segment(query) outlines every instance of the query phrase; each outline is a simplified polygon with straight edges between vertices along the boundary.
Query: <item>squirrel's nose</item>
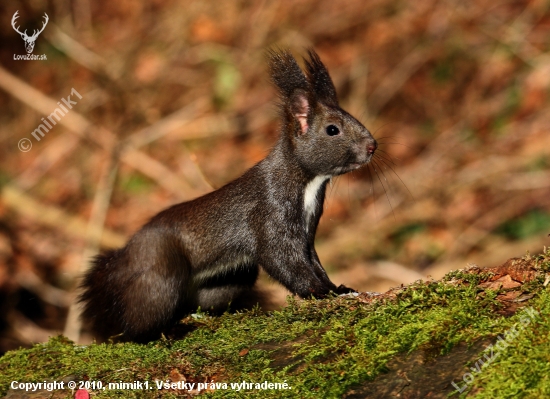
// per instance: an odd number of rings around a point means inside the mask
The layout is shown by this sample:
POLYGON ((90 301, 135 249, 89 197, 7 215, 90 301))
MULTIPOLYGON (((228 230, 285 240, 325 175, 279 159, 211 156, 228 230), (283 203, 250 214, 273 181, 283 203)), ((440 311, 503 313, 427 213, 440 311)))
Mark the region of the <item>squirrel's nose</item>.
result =
POLYGON ((372 143, 367 146, 367 150, 368 154, 374 154, 374 153, 378 146, 376 141, 373 141, 372 143))

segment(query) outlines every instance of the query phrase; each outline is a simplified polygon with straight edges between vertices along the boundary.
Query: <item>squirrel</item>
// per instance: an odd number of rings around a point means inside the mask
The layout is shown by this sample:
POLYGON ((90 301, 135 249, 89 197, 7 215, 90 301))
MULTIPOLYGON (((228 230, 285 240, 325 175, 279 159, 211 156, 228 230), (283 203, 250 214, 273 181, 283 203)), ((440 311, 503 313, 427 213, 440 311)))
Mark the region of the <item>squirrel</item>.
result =
POLYGON ((357 169, 369 162, 377 149, 377 142, 362 124, 339 106, 335 88, 326 68, 312 48, 305 60, 305 74, 290 52, 285 50, 272 50, 268 52, 270 76, 279 93, 282 124, 279 139, 267 156, 237 179, 214 191, 193 200, 175 205, 159 213, 130 238, 125 247, 104 253, 96 257, 83 279, 79 300, 83 305, 82 317, 87 320, 98 337, 105 338, 121 333, 124 340, 147 342, 159 337, 162 332, 199 307, 204 310, 225 311, 232 304, 252 293, 261 266, 267 273, 294 294, 304 298, 322 298, 330 293, 343 294, 356 291, 342 285, 337 286, 330 280, 320 262, 314 246, 315 233, 323 210, 326 187, 331 178, 357 169))

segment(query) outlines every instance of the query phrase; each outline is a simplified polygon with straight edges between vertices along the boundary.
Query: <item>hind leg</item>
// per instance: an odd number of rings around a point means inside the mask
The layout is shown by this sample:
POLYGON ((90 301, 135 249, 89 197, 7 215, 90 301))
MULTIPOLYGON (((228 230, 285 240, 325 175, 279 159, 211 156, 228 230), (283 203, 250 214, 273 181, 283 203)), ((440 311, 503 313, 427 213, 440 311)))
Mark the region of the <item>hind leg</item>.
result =
POLYGON ((136 277, 129 285, 123 299, 124 302, 133 305, 125 306, 126 310, 121 316, 123 324, 124 338, 136 341, 148 341, 158 338, 161 332, 168 328, 186 313, 185 305, 190 305, 182 296, 188 288, 180 284, 181 277, 168 276, 149 272, 136 277))
POLYGON ((197 302, 201 309, 207 311, 211 311, 215 313, 221 313, 225 311, 230 307, 234 310, 244 308, 248 308, 253 306, 260 300, 260 296, 253 288, 258 276, 259 270, 257 265, 248 265, 225 274, 211 278, 202 283, 197 293, 197 302))

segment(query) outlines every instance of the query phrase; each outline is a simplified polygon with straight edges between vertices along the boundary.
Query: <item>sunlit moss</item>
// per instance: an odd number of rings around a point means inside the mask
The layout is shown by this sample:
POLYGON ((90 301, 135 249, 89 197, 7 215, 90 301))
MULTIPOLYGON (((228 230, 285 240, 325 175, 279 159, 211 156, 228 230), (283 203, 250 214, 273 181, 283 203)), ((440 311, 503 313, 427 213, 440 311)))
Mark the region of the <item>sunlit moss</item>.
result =
MULTIPOLYGON (((247 391, 246 397, 339 398, 351 389, 373 382, 389 371, 388 364, 420 351, 431 359, 449 356, 457 345, 496 341, 497 336, 518 323, 520 311, 511 317, 503 317, 495 311, 501 308, 494 291, 487 291, 481 296, 477 284, 488 276, 458 271, 450 273, 439 282, 418 282, 395 293, 395 297, 364 304, 355 298, 342 297, 298 302, 291 299, 286 309, 266 314, 257 309, 243 313, 184 320, 197 328, 178 341, 162 340, 145 345, 128 343, 78 346, 62 337, 52 338, 48 343, 8 353, 0 359, 0 395, 6 392, 11 381, 40 381, 73 376, 77 379, 100 380, 104 383, 167 380, 175 369, 189 381, 250 382, 286 382, 293 388, 288 390, 247 391)), ((549 371, 550 329, 547 318, 550 313, 550 296, 547 289, 543 287, 544 273, 550 271, 550 251, 544 255, 528 258, 541 272, 541 276, 524 288, 535 295, 528 304, 540 313, 540 320, 527 326, 502 356, 481 372, 462 395, 473 392, 481 398, 530 397, 546 397, 550 391, 549 371)), ((119 397, 122 393, 127 397, 175 397, 176 391, 155 390, 128 392, 95 390, 96 397, 119 397)), ((208 393, 214 397, 243 397, 243 391, 220 390, 208 393)), ((448 382, 460 380, 469 365, 460 363, 448 382)), ((446 393, 459 394, 451 386, 446 393)))

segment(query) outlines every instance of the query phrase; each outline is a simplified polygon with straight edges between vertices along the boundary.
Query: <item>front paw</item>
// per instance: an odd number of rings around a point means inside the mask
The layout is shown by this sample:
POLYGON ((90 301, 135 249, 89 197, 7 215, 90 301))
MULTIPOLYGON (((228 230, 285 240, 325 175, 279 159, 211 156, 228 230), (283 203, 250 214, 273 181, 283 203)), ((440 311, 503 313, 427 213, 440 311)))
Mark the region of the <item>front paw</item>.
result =
POLYGON ((353 293, 357 293, 357 291, 351 288, 349 288, 343 285, 341 285, 336 288, 335 293, 339 295, 353 293))
POLYGON ((323 299, 330 296, 331 292, 335 292, 335 287, 325 286, 319 285, 314 288, 309 287, 302 291, 297 293, 301 298, 306 299, 312 299, 310 298, 319 299, 323 299))

